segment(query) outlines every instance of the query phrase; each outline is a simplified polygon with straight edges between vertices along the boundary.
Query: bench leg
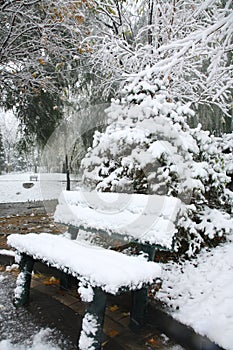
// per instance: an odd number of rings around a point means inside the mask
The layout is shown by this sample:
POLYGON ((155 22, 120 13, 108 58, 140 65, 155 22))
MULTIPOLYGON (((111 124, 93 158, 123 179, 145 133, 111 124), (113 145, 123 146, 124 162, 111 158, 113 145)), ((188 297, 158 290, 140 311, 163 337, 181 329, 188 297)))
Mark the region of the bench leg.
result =
POLYGON ((16 307, 22 306, 27 304, 29 302, 30 290, 31 277, 34 264, 34 262, 33 258, 24 254, 22 254, 19 266, 20 270, 20 272, 17 278, 14 298, 13 302, 16 307))
MULTIPOLYGON (((137 331, 141 328, 142 328, 145 323, 146 319, 147 306, 148 302, 148 289, 149 288, 145 287, 144 288, 134 291, 131 292, 132 300, 131 310, 130 317, 130 327, 133 331, 137 331)), ((156 251, 156 247, 155 245, 143 244, 145 245, 141 245, 141 249, 144 253, 148 254, 148 261, 154 261, 156 251)))
POLYGON ((147 307, 148 299, 148 289, 149 288, 145 287, 141 289, 134 291, 131 292, 132 300, 131 310, 130 317, 130 327, 133 331, 137 331, 141 328, 142 328, 145 323, 147 307))
POLYGON ((71 276, 63 272, 60 272, 60 278, 59 276, 60 282, 60 288, 61 290, 65 290, 66 291, 71 289, 71 276))
POLYGON ((82 330, 77 345, 79 350, 89 350, 87 349, 99 350, 101 349, 103 330, 104 317, 105 313, 106 303, 107 298, 106 293, 99 288, 94 288, 94 296, 92 302, 88 303, 85 315, 83 319, 82 326, 82 330))

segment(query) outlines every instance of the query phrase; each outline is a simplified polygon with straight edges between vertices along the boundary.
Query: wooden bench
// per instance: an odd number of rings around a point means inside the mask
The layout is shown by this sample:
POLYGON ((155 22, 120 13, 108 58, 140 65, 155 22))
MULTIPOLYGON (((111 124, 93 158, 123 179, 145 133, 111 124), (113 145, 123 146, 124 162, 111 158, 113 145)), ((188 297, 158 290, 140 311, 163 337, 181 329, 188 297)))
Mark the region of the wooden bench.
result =
POLYGON ((30 181, 38 181, 38 175, 30 175, 30 181))
POLYGON ((54 216, 55 221, 69 226, 68 234, 62 235, 54 235, 45 233, 24 235, 14 234, 8 237, 8 244, 16 249, 21 255, 20 270, 15 291, 15 305, 19 306, 27 304, 29 299, 31 275, 35 261, 41 261, 62 271, 67 275, 74 276, 79 282, 78 290, 83 300, 88 302, 85 315, 83 319, 81 335, 79 339, 79 349, 83 350, 94 349, 101 349, 102 330, 106 303, 106 298, 108 293, 115 295, 128 291, 132 292, 132 308, 130 314, 130 326, 136 330, 145 324, 145 319, 147 302, 148 286, 155 282, 161 275, 161 269, 159 264, 154 262, 156 252, 160 250, 172 250, 176 231, 175 223, 182 206, 181 200, 172 197, 160 196, 150 196, 138 194, 123 194, 71 191, 64 191, 60 197, 54 216), (135 256, 127 255, 109 248, 128 247, 130 242, 141 254, 135 256))

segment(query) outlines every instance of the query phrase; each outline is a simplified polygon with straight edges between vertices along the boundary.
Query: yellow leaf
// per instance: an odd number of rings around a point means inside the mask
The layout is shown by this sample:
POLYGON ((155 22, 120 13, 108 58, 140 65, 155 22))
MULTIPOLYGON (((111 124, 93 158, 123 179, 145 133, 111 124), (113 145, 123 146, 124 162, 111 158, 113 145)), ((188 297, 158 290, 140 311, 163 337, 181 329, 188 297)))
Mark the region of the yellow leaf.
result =
POLYGON ((115 10, 114 10, 110 7, 108 7, 108 12, 116 16, 116 14, 115 10))
POLYGON ((109 340, 104 341, 102 344, 101 343, 102 348, 106 345, 108 344, 109 340))
POLYGON ((153 337, 149 339, 146 341, 146 343, 154 346, 158 344, 157 340, 153 337))
POLYGON ((60 285, 60 281, 54 277, 53 276, 47 280, 46 279, 43 283, 46 285, 60 285))
POLYGON ((109 310, 112 312, 114 312, 118 310, 119 308, 119 306, 117 305, 112 305, 114 306, 109 306, 109 310))
POLYGON ((38 60, 41 65, 44 65, 45 63, 44 59, 40 58, 38 59, 40 60, 38 60))
POLYGON ((110 330, 112 331, 107 332, 107 335, 112 338, 119 334, 119 332, 115 330, 110 330))
POLYGON ((85 21, 85 19, 83 15, 76 15, 75 18, 79 24, 83 24, 85 21))

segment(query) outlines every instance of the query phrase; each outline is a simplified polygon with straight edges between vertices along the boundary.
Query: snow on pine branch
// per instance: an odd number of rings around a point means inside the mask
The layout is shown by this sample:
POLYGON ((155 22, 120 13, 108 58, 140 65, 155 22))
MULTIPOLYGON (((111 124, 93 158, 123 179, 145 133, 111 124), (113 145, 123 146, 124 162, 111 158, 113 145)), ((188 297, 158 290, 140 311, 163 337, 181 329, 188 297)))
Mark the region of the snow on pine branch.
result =
POLYGON ((178 221, 177 249, 186 244, 186 254, 192 255, 210 240, 225 239, 233 220, 229 218, 232 198, 225 185, 231 180, 227 175, 221 148, 218 144, 217 139, 207 131, 202 130, 201 125, 194 129, 188 126, 187 119, 195 115, 189 106, 169 101, 169 95, 161 82, 150 75, 151 71, 147 70, 147 74, 141 74, 129 79, 122 90, 122 95, 120 99, 112 100, 111 106, 106 110, 109 124, 104 133, 96 132, 94 136, 93 146, 88 151, 81 165, 83 172, 83 183, 93 189, 105 192, 119 192, 155 194, 179 197, 187 206, 187 213, 178 221), (213 221, 214 217, 219 219, 213 221))

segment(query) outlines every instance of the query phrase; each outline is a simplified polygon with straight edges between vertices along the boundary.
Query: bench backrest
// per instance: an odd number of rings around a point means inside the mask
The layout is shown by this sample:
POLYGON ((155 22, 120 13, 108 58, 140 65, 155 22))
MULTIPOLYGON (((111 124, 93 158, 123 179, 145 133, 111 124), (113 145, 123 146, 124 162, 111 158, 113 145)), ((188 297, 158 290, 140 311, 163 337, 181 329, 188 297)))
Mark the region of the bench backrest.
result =
POLYGON ((103 193, 94 191, 90 192, 80 191, 63 191, 59 199, 54 216, 56 222, 67 225, 71 227, 70 231, 78 229, 87 232, 87 237, 91 237, 95 236, 96 240, 107 241, 108 245, 112 245, 111 240, 117 241, 121 244, 131 242, 136 242, 140 244, 156 245, 157 248, 171 250, 173 246, 175 233, 177 232, 176 225, 179 213, 183 210, 182 202, 177 198, 166 196, 137 194, 113 193, 103 193))

